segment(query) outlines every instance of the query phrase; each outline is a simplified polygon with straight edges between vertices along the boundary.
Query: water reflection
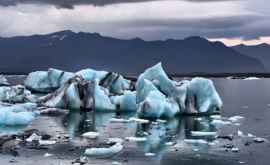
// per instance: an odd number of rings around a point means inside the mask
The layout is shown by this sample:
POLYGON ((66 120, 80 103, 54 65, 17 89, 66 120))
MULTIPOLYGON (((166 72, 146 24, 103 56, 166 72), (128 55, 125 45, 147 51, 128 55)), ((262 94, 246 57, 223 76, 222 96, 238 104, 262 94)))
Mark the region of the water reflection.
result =
MULTIPOLYGON (((90 112, 84 113, 74 112, 70 112, 63 120, 63 124, 72 138, 80 135, 85 132, 94 131, 98 131, 103 139, 107 139, 104 137, 116 137, 123 138, 132 136, 139 137, 145 137, 146 141, 135 142, 135 148, 145 153, 154 153, 157 160, 161 159, 162 155, 168 147, 186 139, 203 139, 207 142, 212 142, 216 138, 213 136, 206 136, 202 134, 202 136, 198 135, 194 136, 193 131, 201 133, 202 132, 217 132, 218 130, 215 125, 211 124, 212 118, 210 117, 179 117, 171 119, 166 121, 152 122, 145 124, 133 122, 113 122, 109 121, 113 118, 118 117, 118 118, 127 119, 134 116, 134 114, 127 113, 116 116, 115 113, 98 113, 94 114, 90 112)), ((204 144, 203 146, 199 146, 202 149, 207 149, 204 144)), ((193 145, 198 147, 198 143, 193 145)))

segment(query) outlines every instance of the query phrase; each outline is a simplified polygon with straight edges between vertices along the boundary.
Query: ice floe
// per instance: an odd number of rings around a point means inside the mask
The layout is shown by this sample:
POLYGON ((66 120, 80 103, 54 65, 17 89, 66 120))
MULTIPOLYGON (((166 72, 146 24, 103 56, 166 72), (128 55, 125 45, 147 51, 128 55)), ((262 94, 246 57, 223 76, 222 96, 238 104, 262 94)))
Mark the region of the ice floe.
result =
POLYGON ((1 86, 0 89, 0 101, 5 102, 16 103, 31 102, 35 102, 35 98, 31 93, 30 91, 25 88, 25 87, 21 85, 16 85, 18 86, 1 86))
POLYGON ((83 133, 82 136, 83 137, 90 139, 95 139, 99 137, 99 133, 97 132, 85 132, 87 133, 83 133))
POLYGON ((33 121, 39 113, 34 111, 37 107, 37 105, 33 103, 26 103, 24 104, 20 104, 5 106, 1 105, 0 108, 0 125, 26 125, 33 121))
POLYGON ((116 154, 122 151, 123 149, 123 145, 120 143, 115 143, 115 144, 107 148, 90 148, 86 149, 84 154, 88 156, 108 156, 116 154))

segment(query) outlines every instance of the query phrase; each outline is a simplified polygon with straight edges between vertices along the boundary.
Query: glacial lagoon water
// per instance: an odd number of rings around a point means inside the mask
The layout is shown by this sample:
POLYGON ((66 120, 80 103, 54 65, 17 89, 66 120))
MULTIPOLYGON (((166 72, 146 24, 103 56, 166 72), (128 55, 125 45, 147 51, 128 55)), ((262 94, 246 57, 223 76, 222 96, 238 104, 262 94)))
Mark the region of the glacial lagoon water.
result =
MULTIPOLYGON (((270 152, 270 148, 267 143, 258 146, 254 145, 250 147, 245 145, 246 139, 236 139, 231 142, 217 139, 215 135, 205 135, 217 132, 218 135, 227 135, 231 134, 236 136, 240 131, 247 135, 247 133, 270 140, 270 87, 269 89, 270 79, 265 78, 254 80, 233 79, 219 78, 213 78, 214 83, 223 101, 224 105, 220 115, 222 119, 226 121, 233 116, 242 116, 245 118, 229 125, 221 126, 213 123, 214 120, 220 117, 216 116, 212 117, 202 116, 186 116, 178 117, 165 121, 152 122, 149 124, 144 124, 135 122, 118 122, 112 121, 112 118, 124 119, 126 121, 136 115, 132 113, 117 114, 113 113, 98 113, 94 114, 91 112, 84 113, 76 112, 70 112, 67 114, 55 117, 41 116, 26 128, 36 128, 56 135, 59 134, 67 134, 72 144, 83 143, 83 139, 80 135, 85 132, 93 131, 97 131, 101 134, 97 141, 102 142, 109 138, 116 137, 124 139, 128 137, 145 137, 144 141, 131 141, 125 142, 125 149, 116 159, 117 161, 125 159, 142 164, 148 164, 144 160, 150 158, 151 164, 177 164, 181 163, 186 164, 238 164, 244 163, 253 164, 261 164, 270 159, 266 154, 270 152), (240 150, 236 153, 226 151, 221 146, 231 143, 240 150)), ((20 127, 0 127, 0 133, 6 133, 8 134, 25 129, 20 127)))

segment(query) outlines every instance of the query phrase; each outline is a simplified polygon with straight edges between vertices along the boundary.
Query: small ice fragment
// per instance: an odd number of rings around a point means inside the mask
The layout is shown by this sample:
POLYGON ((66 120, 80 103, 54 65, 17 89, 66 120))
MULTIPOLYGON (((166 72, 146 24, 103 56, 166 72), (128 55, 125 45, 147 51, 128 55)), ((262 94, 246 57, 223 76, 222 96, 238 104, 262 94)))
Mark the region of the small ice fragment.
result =
POLYGON ((56 144, 56 141, 52 140, 39 140, 39 144, 42 145, 51 145, 56 144))
POLYGON ((121 144, 125 141, 123 139, 119 138, 109 138, 107 142, 108 144, 113 143, 119 143, 121 144))
POLYGON ((262 143, 266 140, 263 138, 257 137, 253 139, 254 142, 258 143, 262 143))
POLYGON ((166 123, 168 121, 164 120, 158 119, 156 121, 160 123, 166 123))
POLYGON ((259 80, 261 78, 255 77, 248 77, 243 80, 259 80))
POLYGON ((144 124, 149 123, 149 120, 143 119, 132 117, 128 120, 140 123, 146 123, 144 124))
POLYGON ((240 137, 244 137, 244 133, 242 131, 238 130, 237 133, 238 136, 240 137))
POLYGON ((152 153, 148 152, 150 153, 145 153, 145 156, 150 157, 157 155, 154 153, 152 153))
POLYGON ((103 156, 112 155, 120 152, 121 150, 122 152, 123 146, 123 145, 119 143, 117 143, 112 146, 108 148, 89 148, 85 150, 85 155, 90 156, 103 156))
POLYGON ((117 161, 115 161, 111 163, 113 164, 111 165, 121 165, 123 164, 117 161))
POLYGON ((196 148, 194 148, 194 149, 192 150, 196 152, 200 150, 196 148))
POLYGON ((81 135, 84 137, 90 139, 96 139, 99 135, 99 133, 97 132, 87 132, 81 135))
POLYGON ((214 119, 221 119, 221 115, 211 115, 210 117, 214 119))
POLYGON ((117 123, 125 123, 130 122, 130 120, 119 118, 114 118, 110 119, 110 122, 117 123))
POLYGON ((255 137, 253 134, 249 133, 246 135, 249 137, 255 137))
POLYGON ((236 122, 245 118, 242 116, 234 116, 227 119, 230 120, 232 122, 236 122))
POLYGON ((31 136, 26 139, 26 142, 39 141, 41 138, 42 137, 36 134, 34 132, 31 136))
POLYGON ((47 153, 46 154, 45 152, 44 157, 48 157, 53 156, 53 154, 47 153))
POLYGON ((219 119, 215 119, 210 123, 213 125, 217 126, 228 125, 233 124, 229 121, 224 121, 219 119))
POLYGON ((239 160, 239 164, 246 164, 246 162, 240 161, 239 160))
POLYGON ((217 132, 210 132, 196 131, 191 131, 191 135, 194 136, 216 136, 217 134, 217 132))
POLYGON ((233 152, 239 152, 239 148, 235 147, 234 147, 230 150, 233 152))
POLYGON ((171 146, 175 143, 171 142, 166 142, 165 145, 170 146, 171 146))
POLYGON ((207 144, 209 143, 205 140, 201 139, 184 139, 184 142, 194 144, 207 144))
POLYGON ((138 142, 143 142, 147 140, 147 138, 145 137, 127 137, 125 138, 127 141, 138 142))

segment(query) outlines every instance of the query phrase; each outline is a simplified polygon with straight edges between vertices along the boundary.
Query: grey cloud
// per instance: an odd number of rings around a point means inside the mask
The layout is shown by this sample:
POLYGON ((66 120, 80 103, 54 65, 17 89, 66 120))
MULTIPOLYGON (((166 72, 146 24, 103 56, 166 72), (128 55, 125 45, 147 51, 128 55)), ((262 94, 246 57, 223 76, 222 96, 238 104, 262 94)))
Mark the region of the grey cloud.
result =
MULTIPOLYGON (((1 0, 0 3, 0 5, 5 6, 11 6, 19 4, 47 4, 54 5, 59 8, 64 8, 71 9, 76 5, 84 5, 89 4, 98 6, 102 6, 107 5, 121 3, 132 3, 139 2, 158 1, 166 1, 164 0, 1 0)), ((181 1, 200 2, 209 2, 228 1, 239 1, 237 0, 178 0, 181 1)))

